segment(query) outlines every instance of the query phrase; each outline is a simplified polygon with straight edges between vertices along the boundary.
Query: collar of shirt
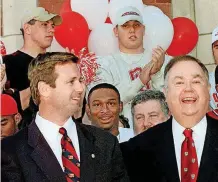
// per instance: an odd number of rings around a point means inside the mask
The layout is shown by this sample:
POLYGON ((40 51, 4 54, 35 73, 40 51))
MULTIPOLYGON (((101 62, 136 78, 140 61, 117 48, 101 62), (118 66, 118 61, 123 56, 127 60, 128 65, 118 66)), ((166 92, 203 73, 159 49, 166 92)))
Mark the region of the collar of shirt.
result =
MULTIPOLYGON (((190 128, 193 130, 193 134, 192 136, 195 143, 196 144, 196 148, 198 148, 198 145, 199 141, 204 141, 206 133, 207 123, 206 117, 207 116, 203 117, 201 121, 196 124, 193 128, 190 128)), ((173 118, 172 125, 173 134, 174 138, 180 143, 184 141, 185 137, 183 133, 183 131, 186 129, 178 123, 175 119, 176 118, 173 118), (176 139, 181 139, 179 140, 176 139)))
MULTIPOLYGON (((193 128, 191 128, 193 131, 192 137, 194 141, 196 149, 198 160, 198 164, 200 167, 200 162, 203 150, 206 133, 207 125, 206 115, 205 117, 203 117, 201 121, 196 124, 193 128)), ((182 126, 173 118, 172 123, 172 128, 174 143, 176 155, 177 163, 179 171, 179 176, 181 176, 181 169, 180 171, 181 165, 181 146, 185 138, 183 131, 186 129, 182 126)))
POLYGON ((117 136, 119 143, 121 143, 129 140, 129 139, 134 137, 134 133, 132 129, 128 128, 124 128, 120 127, 118 128, 119 130, 119 135, 117 136))
POLYGON ((74 122, 71 117, 67 120, 63 126, 60 126, 56 124, 51 121, 45 119, 40 116, 38 112, 35 120, 36 124, 46 140, 49 145, 57 157, 57 154, 59 157, 62 153, 60 142, 61 142, 62 134, 59 133, 59 129, 62 127, 64 127, 67 131, 67 133, 70 139, 71 139, 79 159, 80 157, 80 155, 78 137, 75 123, 74 122))
POLYGON ((127 64, 132 64, 140 62, 144 56, 145 52, 136 54, 132 54, 128 53, 120 52, 120 55, 124 62, 129 63, 127 64))

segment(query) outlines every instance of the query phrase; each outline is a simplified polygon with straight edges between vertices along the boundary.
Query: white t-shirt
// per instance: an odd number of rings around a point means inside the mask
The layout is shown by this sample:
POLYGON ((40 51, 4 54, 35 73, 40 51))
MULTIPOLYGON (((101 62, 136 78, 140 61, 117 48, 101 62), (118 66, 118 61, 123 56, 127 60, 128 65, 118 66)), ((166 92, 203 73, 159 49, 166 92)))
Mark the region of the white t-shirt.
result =
POLYGON ((218 109, 218 94, 215 88, 215 73, 214 71, 210 73, 209 74, 209 81, 211 85, 210 92, 210 106, 214 111, 214 109, 218 109))
POLYGON ((88 86, 88 91, 95 85, 102 83, 109 83, 115 86, 119 91, 121 96, 121 100, 124 105, 123 111, 123 115, 129 119, 130 128, 133 128, 132 116, 131 111, 131 101, 137 94, 141 90, 146 89, 144 88, 151 89, 149 88, 160 90, 162 91, 164 85, 163 74, 164 68, 159 71, 159 72, 152 76, 151 80, 148 85, 144 86, 139 77, 140 72, 144 66, 150 62, 152 57, 151 53, 144 51, 144 53, 138 54, 130 54, 119 52, 118 53, 98 58, 97 62, 100 66, 96 73, 97 79, 88 86))
POLYGON ((56 124, 41 117, 38 111, 35 121, 37 126, 47 142, 50 147, 55 155, 63 171, 64 171, 63 163, 62 161, 62 157, 61 138, 64 136, 58 132, 61 127, 64 127, 67 131, 68 137, 71 139, 79 159, 80 161, 80 156, 79 141, 77 133, 76 125, 75 124, 71 117, 67 120, 63 126, 60 126, 56 124))

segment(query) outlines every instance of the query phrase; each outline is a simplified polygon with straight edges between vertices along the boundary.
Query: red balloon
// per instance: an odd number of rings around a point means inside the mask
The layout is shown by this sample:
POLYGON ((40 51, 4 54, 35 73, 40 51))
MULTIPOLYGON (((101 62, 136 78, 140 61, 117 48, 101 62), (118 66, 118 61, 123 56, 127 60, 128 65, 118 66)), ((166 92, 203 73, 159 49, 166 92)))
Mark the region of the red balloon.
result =
POLYGON ((63 47, 67 47, 71 50, 72 49, 74 49, 75 53, 77 53, 83 48, 87 46, 88 39, 89 35, 89 30, 88 25, 84 17, 78 13, 76 12, 66 12, 68 13, 63 13, 62 16, 63 21, 61 25, 55 27, 55 37, 59 44, 63 47))
POLYGON ((73 11, 71 9, 71 7, 70 0, 65 0, 62 4, 61 10, 60 11, 60 15, 62 15, 64 13, 73 11))
POLYGON ((195 47, 198 41, 199 35, 199 33, 196 24, 191 20, 187 18, 183 17, 178 17, 171 20, 174 28, 174 35, 171 44, 167 50, 167 54, 171 56, 178 56, 187 54, 191 52, 195 47))

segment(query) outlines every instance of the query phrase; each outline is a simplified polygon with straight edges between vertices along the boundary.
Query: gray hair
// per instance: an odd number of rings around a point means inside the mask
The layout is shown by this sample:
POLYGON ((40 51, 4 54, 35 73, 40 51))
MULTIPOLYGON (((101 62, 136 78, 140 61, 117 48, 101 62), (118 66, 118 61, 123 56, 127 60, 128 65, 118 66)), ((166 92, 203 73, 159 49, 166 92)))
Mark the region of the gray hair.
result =
POLYGON ((160 102, 161 108, 165 116, 168 116, 169 112, 169 110, 168 105, 167 105, 165 96, 163 92, 156 90, 145 90, 134 97, 131 104, 131 110, 133 117, 134 115, 134 107, 138 104, 146 102, 150 100, 156 100, 160 102))

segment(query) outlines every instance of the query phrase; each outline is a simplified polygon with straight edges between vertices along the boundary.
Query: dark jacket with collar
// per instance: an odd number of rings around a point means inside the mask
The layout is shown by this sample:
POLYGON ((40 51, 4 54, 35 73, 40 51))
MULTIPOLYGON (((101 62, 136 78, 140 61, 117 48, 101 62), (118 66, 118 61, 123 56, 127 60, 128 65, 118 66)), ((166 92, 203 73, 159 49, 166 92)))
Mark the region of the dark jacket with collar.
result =
MULTIPOLYGON (((64 173, 54 154, 34 121, 28 126, 13 136, 3 139, 1 143, 1 176, 3 182, 11 181, 16 182, 62 182, 66 181, 64 173)), ((125 182, 129 181, 123 162, 122 155, 120 151, 118 142, 116 137, 115 137, 110 134, 92 126, 88 126, 76 123, 76 125, 78 134, 80 150, 80 156, 81 182, 112 182, 110 181, 119 182, 125 182)))
MULTIPOLYGON (((169 120, 150 129, 131 139, 127 142, 121 144, 121 150, 123 154, 125 164, 131 181, 134 182, 180 182, 175 152, 173 136, 172 131, 172 116, 169 120)), ((198 177, 196 182, 218 182, 218 120, 213 119, 207 116, 207 128, 205 141, 202 155, 200 165, 198 177)))

